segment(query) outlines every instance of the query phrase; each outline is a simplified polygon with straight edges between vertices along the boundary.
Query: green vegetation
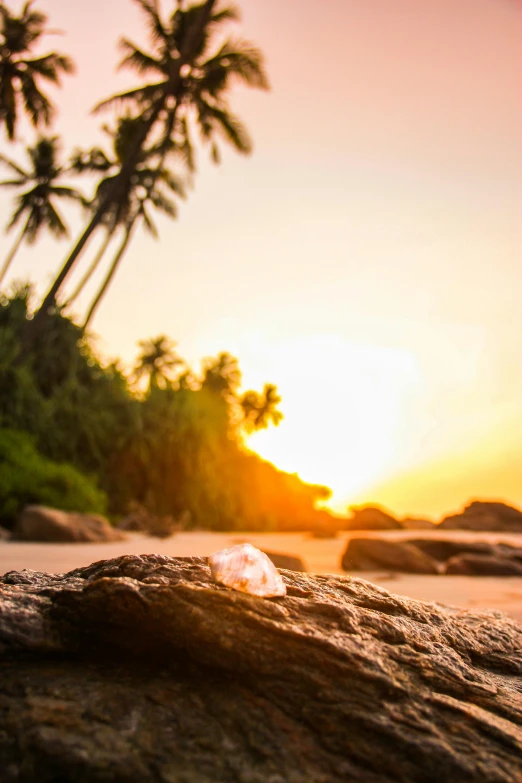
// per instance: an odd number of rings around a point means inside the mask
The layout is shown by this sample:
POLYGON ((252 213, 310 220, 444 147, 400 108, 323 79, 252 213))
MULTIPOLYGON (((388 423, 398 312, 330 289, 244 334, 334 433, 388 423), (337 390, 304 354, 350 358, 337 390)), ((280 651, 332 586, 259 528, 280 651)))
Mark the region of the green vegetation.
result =
POLYGON ((106 496, 92 481, 68 464, 55 463, 38 453, 30 437, 25 433, 3 428, 0 433, 0 522, 9 524, 13 523, 19 511, 26 505, 37 503, 65 510, 83 512, 104 512, 106 507, 106 496))
POLYGON ((142 342, 134 370, 126 377, 115 363, 103 367, 81 329, 56 310, 48 314, 28 361, 16 363, 30 308, 30 289, 25 287, 0 301, 0 521, 8 525, 23 502, 45 502, 63 509, 101 510, 106 492, 110 514, 121 515, 137 502, 155 515, 183 518, 185 526, 215 529, 301 529, 318 524, 314 505, 329 495, 327 488, 305 484, 297 477, 280 471, 244 448, 245 434, 280 422, 279 397, 274 386, 267 384, 262 392, 239 392, 241 375, 236 358, 224 353, 204 361, 201 373, 197 376, 176 353, 174 342, 163 336, 142 342))

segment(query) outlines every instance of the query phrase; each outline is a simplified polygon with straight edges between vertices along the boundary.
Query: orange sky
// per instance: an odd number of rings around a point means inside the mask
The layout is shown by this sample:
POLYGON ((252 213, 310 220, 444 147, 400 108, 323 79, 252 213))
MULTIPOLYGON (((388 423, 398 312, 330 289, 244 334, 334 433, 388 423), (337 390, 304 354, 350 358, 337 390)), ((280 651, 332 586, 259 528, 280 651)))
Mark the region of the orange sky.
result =
MULTIPOLYGON (((180 352, 192 361, 224 349, 239 356, 246 386, 261 386, 266 379, 279 385, 286 419, 278 429, 254 437, 252 445, 283 468, 334 487, 336 509, 350 502, 377 501, 399 512, 437 515, 458 507, 471 496, 507 498, 522 505, 522 79, 522 4, 509 0, 242 0, 243 32, 264 50, 273 90, 266 94, 237 90, 232 102, 247 122, 255 140, 255 154, 247 160, 228 153, 219 169, 202 162, 195 187, 176 224, 160 221, 161 242, 138 235, 94 324, 104 353, 133 359, 137 339, 165 332, 179 341, 180 352)), ((95 101, 136 80, 132 74, 114 74, 118 35, 144 41, 143 23, 130 0, 92 0, 88 5, 67 0, 39 0, 54 26, 68 32, 56 45, 74 55, 80 72, 58 96, 61 112, 58 128, 70 146, 93 144, 100 120, 86 114, 95 101)), ((18 256, 13 276, 31 276, 44 288, 68 249, 47 240, 18 256)), ((5 215, 9 199, 1 194, 0 204, 5 215)))

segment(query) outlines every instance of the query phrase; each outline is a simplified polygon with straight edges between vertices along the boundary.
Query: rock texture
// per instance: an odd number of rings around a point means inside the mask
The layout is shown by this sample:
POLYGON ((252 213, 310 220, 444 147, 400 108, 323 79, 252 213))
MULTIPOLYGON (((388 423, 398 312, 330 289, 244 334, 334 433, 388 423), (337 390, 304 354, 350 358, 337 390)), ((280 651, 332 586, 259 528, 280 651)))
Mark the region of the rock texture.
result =
POLYGON ((446 564, 445 573, 449 575, 495 576, 515 576, 522 577, 522 562, 505 557, 475 554, 465 554, 453 557, 448 560, 446 564))
POLYGON ((348 519, 344 527, 348 530, 385 530, 402 529, 402 524, 396 519, 388 513, 378 507, 367 506, 358 508, 354 507, 350 509, 352 513, 352 517, 348 519))
POLYGON ((474 501, 466 507, 462 513, 446 517, 438 526, 442 529, 463 529, 479 531, 491 531, 522 532, 522 511, 500 502, 490 502, 474 501))
POLYGON ((15 524, 12 535, 13 540, 24 541, 61 543, 68 542, 101 542, 120 541, 125 539, 125 535, 114 529, 106 519, 101 516, 66 512, 42 506, 33 505, 25 508, 20 515, 15 524))
POLYGON ((354 538, 349 541, 346 549, 342 557, 341 566, 345 571, 362 571, 389 570, 407 573, 428 574, 436 574, 440 572, 437 562, 418 548, 406 542, 390 541, 385 539, 369 538, 354 538))
POLYGON ((174 559, 152 555, 123 557, 57 576, 32 572, 10 573, 0 579, 0 765, 2 783, 215 783, 345 783, 520 783, 522 772, 522 627, 497 613, 472 614, 401 598, 355 577, 313 577, 283 571, 288 597, 264 601, 213 584, 205 558, 174 559))

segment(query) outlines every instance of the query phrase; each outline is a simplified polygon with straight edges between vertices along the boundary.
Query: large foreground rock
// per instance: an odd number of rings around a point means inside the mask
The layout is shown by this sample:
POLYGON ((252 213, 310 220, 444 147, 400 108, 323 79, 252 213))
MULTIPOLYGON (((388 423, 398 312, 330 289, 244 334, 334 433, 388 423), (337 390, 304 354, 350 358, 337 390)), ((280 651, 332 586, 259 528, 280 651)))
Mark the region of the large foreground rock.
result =
POLYGON ((383 569, 407 573, 428 574, 439 574, 439 568, 435 560, 415 546, 406 542, 390 541, 385 539, 369 538, 354 538, 349 541, 341 561, 341 566, 346 572, 357 571, 371 571, 383 569))
POLYGON ((478 531, 489 531, 522 532, 522 511, 500 502, 492 502, 474 501, 466 507, 461 514, 448 516, 440 522, 439 529, 462 529, 478 531))
POLYGON ((288 591, 286 599, 262 600, 214 585, 205 558, 179 559, 151 555, 122 557, 58 576, 30 572, 10 573, 0 580, 0 765, 2 783, 237 783, 441 783, 520 783, 522 772, 522 627, 497 613, 474 614, 401 598, 357 578, 315 577, 283 572, 288 591))
POLYGON ((101 516, 66 512, 42 506, 26 506, 16 521, 12 536, 14 540, 25 541, 62 543, 67 542, 103 542, 120 541, 125 539, 125 535, 119 531, 115 530, 105 518, 101 516))

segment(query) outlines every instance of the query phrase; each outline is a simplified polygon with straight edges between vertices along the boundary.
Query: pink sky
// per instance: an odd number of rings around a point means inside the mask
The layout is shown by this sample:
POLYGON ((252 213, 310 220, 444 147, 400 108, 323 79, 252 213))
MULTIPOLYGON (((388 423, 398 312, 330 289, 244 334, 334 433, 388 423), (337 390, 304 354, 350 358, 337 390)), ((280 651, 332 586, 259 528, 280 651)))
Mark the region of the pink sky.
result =
MULTIPOLYGON (((94 324, 103 352, 133 360, 136 340, 164 332, 179 341, 180 353, 192 360, 226 349, 239 356, 247 386, 274 381, 282 391, 285 420, 278 430, 261 434, 251 443, 275 463, 310 480, 334 486, 336 507, 365 500, 378 501, 400 512, 438 514, 459 506, 470 497, 504 497, 522 505, 522 22, 522 5, 510 0, 299 0, 242 0, 243 32, 265 51, 272 90, 266 94, 237 90, 231 103, 247 122, 256 144, 250 160, 228 153, 219 169, 202 161, 194 189, 175 224, 160 221, 161 242, 138 235, 94 324)), ((39 0, 53 25, 68 32, 55 44, 75 57, 79 74, 57 95, 61 111, 58 127, 69 147, 93 144, 100 120, 87 115, 95 101, 137 81, 132 74, 115 74, 116 40, 123 34, 143 44, 146 31, 131 0, 92 0, 88 5, 67 0, 39 0)), ((16 262, 14 277, 31 276, 43 288, 56 271, 68 248, 46 240, 35 251, 23 250, 16 262)), ((2 193, 0 200, 5 215, 10 203, 2 193)))

